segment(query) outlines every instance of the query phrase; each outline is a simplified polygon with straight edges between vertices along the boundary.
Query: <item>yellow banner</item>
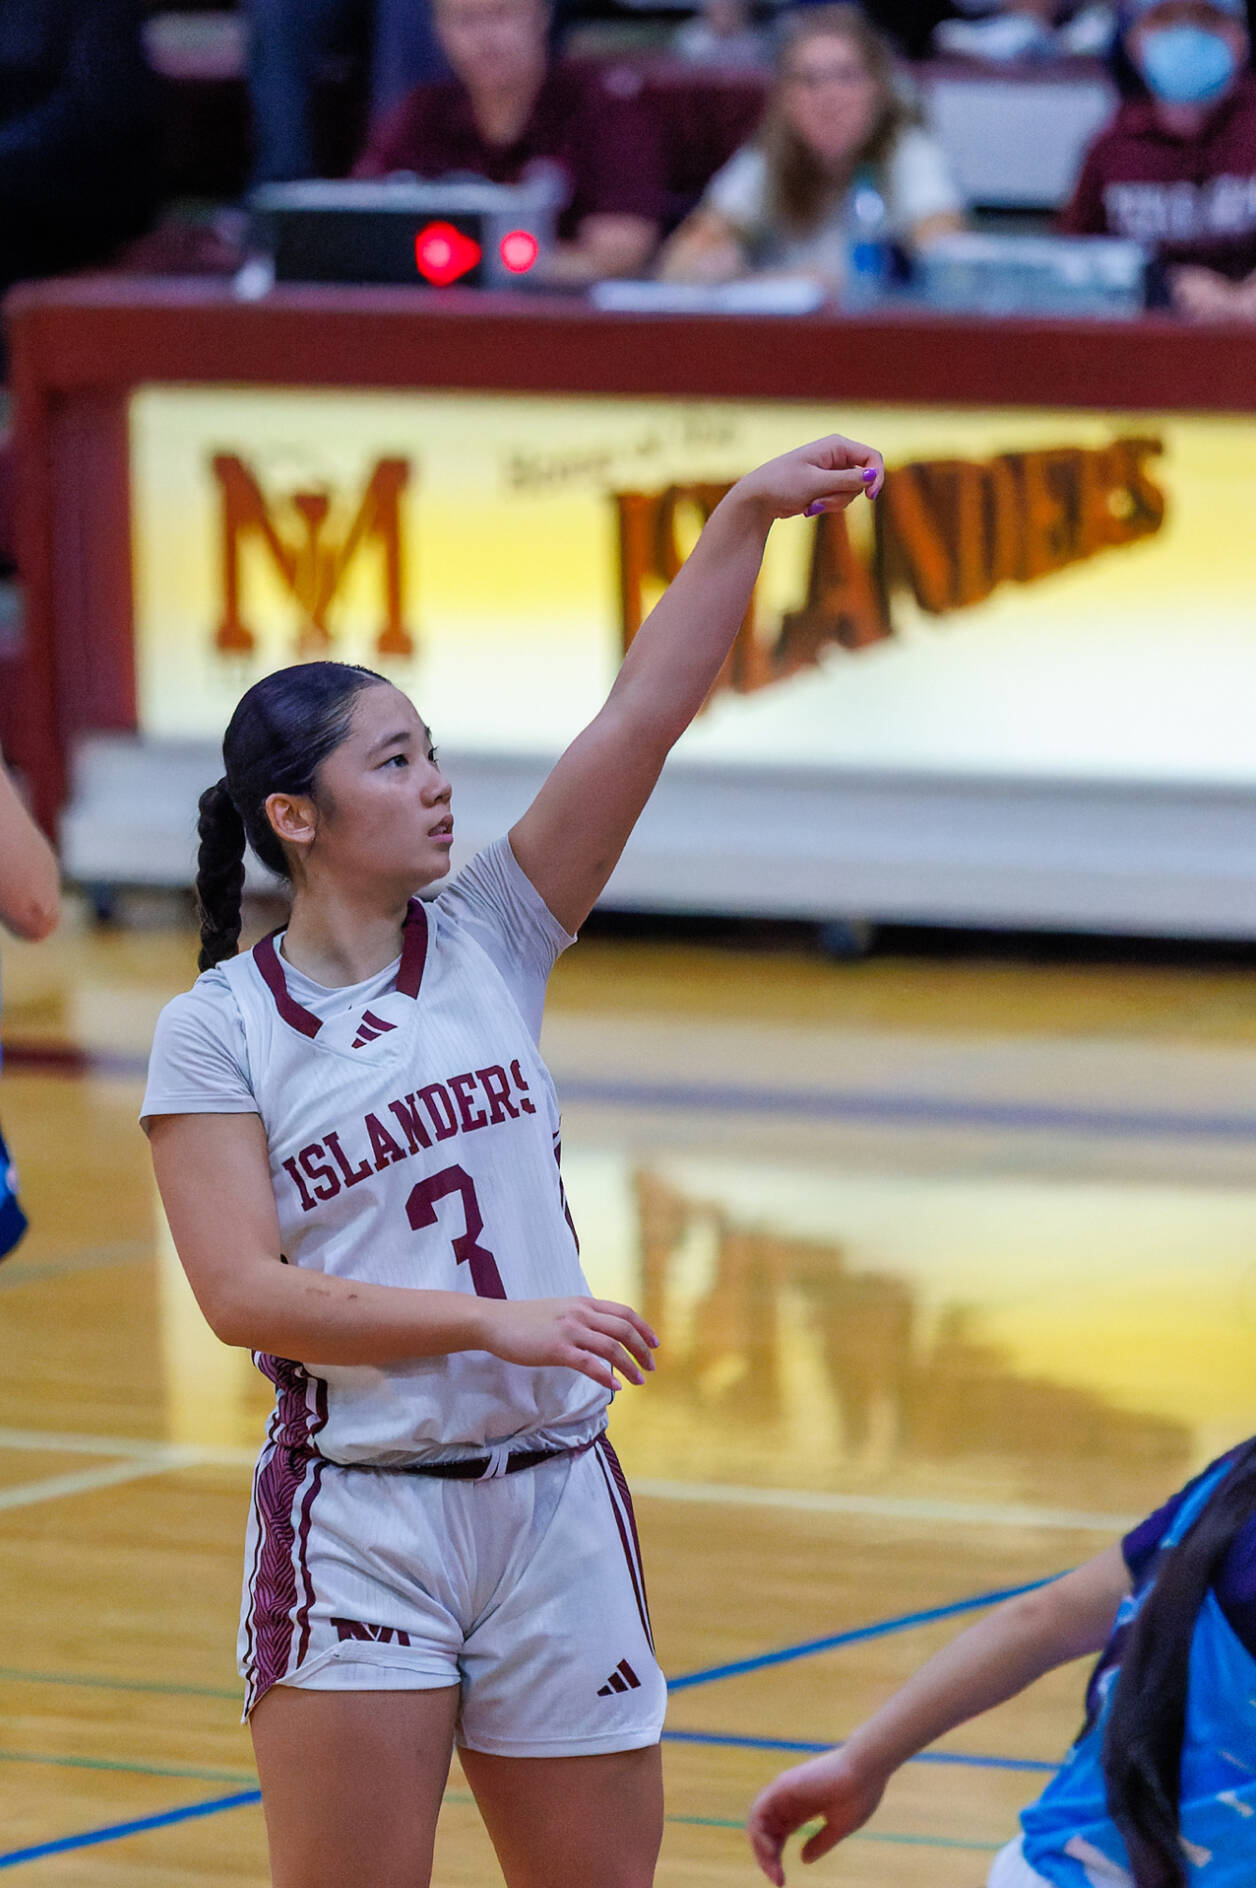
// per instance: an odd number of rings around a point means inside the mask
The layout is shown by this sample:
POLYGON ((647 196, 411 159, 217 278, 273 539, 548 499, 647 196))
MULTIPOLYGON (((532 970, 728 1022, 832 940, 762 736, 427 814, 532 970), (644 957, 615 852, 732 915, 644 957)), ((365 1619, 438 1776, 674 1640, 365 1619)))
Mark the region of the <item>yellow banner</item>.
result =
POLYGON ((751 614, 709 707, 682 745, 688 758, 738 764, 1194 781, 1256 780, 1250 704, 1256 697, 1256 478, 1248 420, 1027 410, 972 411, 467 395, 147 388, 131 408, 137 657, 141 729, 156 736, 218 738, 242 689, 271 667, 324 654, 378 666, 415 697, 442 743, 465 750, 552 755, 599 707, 625 645, 730 481, 765 458, 833 430, 880 446, 891 470, 883 498, 840 519, 796 520, 776 529, 751 614))

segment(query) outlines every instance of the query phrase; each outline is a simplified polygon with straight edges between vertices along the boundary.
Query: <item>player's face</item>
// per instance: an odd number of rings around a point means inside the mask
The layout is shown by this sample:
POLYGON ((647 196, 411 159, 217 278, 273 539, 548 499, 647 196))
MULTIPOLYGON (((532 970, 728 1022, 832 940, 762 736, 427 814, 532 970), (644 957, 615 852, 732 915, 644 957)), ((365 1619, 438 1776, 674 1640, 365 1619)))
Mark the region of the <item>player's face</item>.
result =
POLYGON ((355 698, 348 735, 320 766, 317 782, 318 825, 314 845, 322 869, 348 881, 371 882, 405 894, 439 878, 448 871, 453 832, 450 785, 437 765, 429 731, 410 699, 388 683, 365 687, 355 698))

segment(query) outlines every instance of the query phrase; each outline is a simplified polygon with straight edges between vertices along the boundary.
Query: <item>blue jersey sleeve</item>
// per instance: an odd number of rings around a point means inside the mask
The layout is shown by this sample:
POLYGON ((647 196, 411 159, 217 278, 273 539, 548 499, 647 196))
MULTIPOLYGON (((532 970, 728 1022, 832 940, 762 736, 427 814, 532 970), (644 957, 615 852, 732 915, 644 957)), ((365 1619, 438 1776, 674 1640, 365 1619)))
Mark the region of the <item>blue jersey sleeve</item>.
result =
MULTIPOLYGON (((1214 1580, 1214 1590, 1228 1621, 1246 1648, 1256 1657, 1256 1511, 1246 1525, 1239 1531, 1214 1580)), ((1232 1450, 1212 1464, 1123 1538, 1122 1548, 1133 1586, 1137 1588, 1151 1571, 1157 1551, 1186 1499, 1203 1479, 1221 1463, 1233 1459, 1238 1450, 1232 1450)))

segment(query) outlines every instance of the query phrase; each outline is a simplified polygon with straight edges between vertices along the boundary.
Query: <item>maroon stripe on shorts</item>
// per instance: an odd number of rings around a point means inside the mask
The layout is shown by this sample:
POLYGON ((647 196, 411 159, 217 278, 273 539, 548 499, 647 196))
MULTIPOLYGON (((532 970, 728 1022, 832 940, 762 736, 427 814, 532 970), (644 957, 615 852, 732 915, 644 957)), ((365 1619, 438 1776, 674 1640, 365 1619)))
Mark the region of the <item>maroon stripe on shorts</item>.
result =
POLYGON ((597 1456, 607 1484, 608 1496, 620 1536, 644 1633, 652 1653, 654 1645, 634 1514, 626 1480, 612 1445, 604 1434, 597 1438, 597 1456), (627 1515, 627 1525, 621 1510, 621 1500, 627 1515))
POLYGON ((297 1572, 293 1554, 295 1539, 293 1511, 297 1493, 310 1470, 309 1459, 279 1446, 259 1474, 257 1492, 257 1521, 261 1536, 252 1596, 252 1609, 255 1622, 253 1668, 250 1680, 250 1697, 258 1697, 287 1674, 290 1662, 294 1612, 297 1602, 297 1572))
MULTIPOLYGON (((308 1546, 313 1502, 321 1485, 325 1464, 321 1459, 315 1462, 314 1472, 302 1504, 297 1547, 298 1566, 304 1595, 302 1606, 297 1616, 298 1643, 295 1664, 300 1667, 308 1653, 310 1630, 310 1612, 315 1598, 308 1565, 308 1546)), ((311 1379, 315 1386, 315 1420, 310 1430, 311 1441, 325 1425, 328 1418, 327 1385, 322 1379, 311 1379)))
POLYGON ((296 1619, 297 1643, 295 1666, 299 1667, 308 1655, 310 1632, 310 1612, 315 1598, 308 1566, 308 1545, 313 1501, 321 1485, 325 1462, 320 1459, 315 1462, 312 1476, 303 1500, 298 1535, 297 1559, 303 1591, 303 1600, 296 1619))
POLYGON ((256 1363, 279 1391, 270 1431, 273 1452, 258 1472, 255 1488, 257 1541, 251 1578, 247 1640, 249 1647, 249 1706, 290 1671, 294 1629, 299 1633, 297 1664, 307 1655, 309 1634, 308 1621, 314 1597, 307 1559, 312 1507, 325 1464, 313 1440, 328 1420, 327 1385, 293 1361, 256 1354, 256 1363), (294 1505, 308 1475, 298 1522, 294 1520, 294 1505))

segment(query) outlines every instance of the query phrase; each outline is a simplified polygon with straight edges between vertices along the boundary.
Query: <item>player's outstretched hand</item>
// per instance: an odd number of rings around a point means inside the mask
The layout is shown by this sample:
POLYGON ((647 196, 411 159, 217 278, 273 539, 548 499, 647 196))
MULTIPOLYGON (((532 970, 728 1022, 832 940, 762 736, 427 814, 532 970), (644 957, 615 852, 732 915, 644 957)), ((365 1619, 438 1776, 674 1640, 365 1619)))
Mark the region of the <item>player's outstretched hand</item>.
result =
POLYGON ((861 493, 874 500, 883 486, 885 473, 882 455, 874 449, 840 435, 832 435, 796 449, 757 468, 739 481, 733 492, 759 506, 769 520, 846 509, 861 493))
POLYGON ((805 1864, 817 1860, 869 1820, 884 1794, 885 1778, 868 1778, 840 1748, 782 1773, 753 1802, 748 1819, 748 1834, 755 1858, 767 1878, 779 1888, 784 1884, 783 1850, 787 1839, 806 1823, 820 1817, 824 1825, 809 1837, 800 1853, 805 1864))
POLYGON ((487 1349, 505 1361, 532 1366, 556 1365, 574 1369, 613 1391, 618 1387, 615 1372, 634 1385, 644 1383, 644 1371, 654 1370, 653 1352, 659 1340, 644 1319, 628 1305, 585 1297, 572 1297, 514 1301, 485 1301, 492 1313, 487 1349))

